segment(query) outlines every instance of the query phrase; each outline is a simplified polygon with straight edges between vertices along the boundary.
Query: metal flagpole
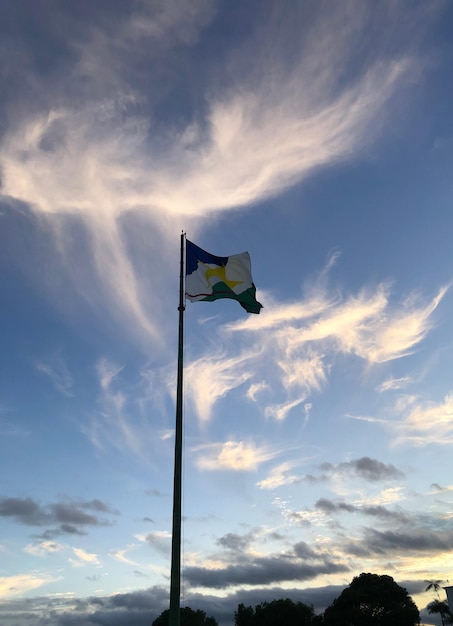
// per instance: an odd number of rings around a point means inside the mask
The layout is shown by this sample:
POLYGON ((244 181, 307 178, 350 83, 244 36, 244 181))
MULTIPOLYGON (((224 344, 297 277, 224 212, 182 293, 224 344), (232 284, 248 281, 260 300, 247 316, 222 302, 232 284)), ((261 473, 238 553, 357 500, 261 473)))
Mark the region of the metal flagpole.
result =
POLYGON ((169 614, 169 626, 180 626, 180 587, 181 565, 181 519, 182 475, 183 403, 183 349, 184 327, 184 250, 185 234, 181 232, 180 265, 180 277, 179 318, 178 349, 177 376, 175 441, 173 504, 172 549, 171 558, 170 605, 169 614))

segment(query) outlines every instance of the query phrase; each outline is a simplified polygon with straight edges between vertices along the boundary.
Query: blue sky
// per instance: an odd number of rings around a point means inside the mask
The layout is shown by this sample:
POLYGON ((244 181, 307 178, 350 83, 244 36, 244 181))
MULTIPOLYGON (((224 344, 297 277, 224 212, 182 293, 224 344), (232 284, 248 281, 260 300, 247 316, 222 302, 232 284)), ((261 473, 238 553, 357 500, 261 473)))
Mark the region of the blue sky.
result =
POLYGON ((443 1, 240 2, 56 2, 2 2, 0 25, 0 273, 1 277, 0 448, 0 613, 3 626, 45 625, 147 624, 168 606, 171 526, 180 232, 216 256, 249 251, 262 314, 249 316, 234 302, 188 303, 185 315, 183 602, 231 625, 236 607, 288 596, 323 609, 361 572, 388 574, 408 589, 422 612, 424 624, 437 624, 423 610, 434 597, 424 592, 425 580, 449 580, 453 571, 453 498, 452 277, 453 119, 451 113, 452 5, 443 1))

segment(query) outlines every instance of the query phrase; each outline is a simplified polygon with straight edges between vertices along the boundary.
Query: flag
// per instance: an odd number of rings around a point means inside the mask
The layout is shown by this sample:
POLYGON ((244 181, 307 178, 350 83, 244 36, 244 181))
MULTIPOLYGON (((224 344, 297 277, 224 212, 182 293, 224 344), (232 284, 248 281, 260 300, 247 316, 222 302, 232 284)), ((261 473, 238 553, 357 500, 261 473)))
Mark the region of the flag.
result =
POLYGON ((256 288, 251 277, 251 265, 249 253, 245 252, 226 257, 214 256, 187 240, 186 245, 186 267, 185 296, 191 301, 212 301, 222 298, 236 299, 247 312, 259 314, 262 306, 256 299, 256 288))

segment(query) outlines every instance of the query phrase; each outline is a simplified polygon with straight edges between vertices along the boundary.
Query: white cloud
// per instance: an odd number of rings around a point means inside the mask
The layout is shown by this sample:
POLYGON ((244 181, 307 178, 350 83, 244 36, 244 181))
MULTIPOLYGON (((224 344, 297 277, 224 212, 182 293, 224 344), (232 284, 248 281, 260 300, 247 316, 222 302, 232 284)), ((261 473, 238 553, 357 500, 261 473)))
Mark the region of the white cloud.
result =
POLYGON ((70 558, 69 561, 74 567, 78 567, 83 566, 87 564, 92 564, 99 565, 100 563, 97 555, 93 553, 89 553, 83 549, 73 547, 72 550, 77 558, 77 560, 70 558))
MULTIPOLYGON (((337 299, 328 297, 324 290, 317 290, 301 301, 287 302, 277 302, 273 299, 271 294, 266 294, 265 298, 266 302, 266 307, 258 317, 254 316, 249 316, 230 324, 227 329, 233 331, 243 331, 258 332, 271 329, 291 327, 291 323, 295 324, 311 318, 315 318, 324 314, 337 303, 337 299)), ((325 273, 323 269, 321 273, 325 273)))
POLYGON ((132 560, 126 555, 137 547, 136 544, 131 544, 126 547, 127 548, 115 550, 108 553, 112 558, 128 565, 139 566, 139 563, 132 560))
MULTIPOLYGON (((367 366, 401 358, 415 351, 434 324, 432 316, 447 291, 443 287, 427 304, 418 298, 410 297, 400 304, 393 301, 388 287, 379 284, 374 291, 364 288, 356 295, 336 295, 335 299, 325 296, 328 287, 315 285, 306 299, 290 304, 269 303, 258 318, 242 320, 231 324, 224 330, 228 334, 241 333, 243 340, 261 348, 260 353, 252 358, 247 370, 255 402, 261 399, 255 390, 267 388, 265 414, 280 420, 285 419, 290 411, 327 385, 336 354, 357 356, 367 366), (279 364, 280 372, 274 367, 279 364)), ((409 383, 411 379, 407 378, 384 382, 380 390, 396 388, 409 383)), ((325 272, 321 272, 321 282, 325 282, 325 272)), ((375 418, 365 417, 369 421, 380 421, 375 418)), ((356 415, 355 419, 366 419, 356 415)))
POLYGON ((388 424, 387 420, 370 416, 361 416, 357 415, 345 414, 346 419, 347 418, 365 422, 369 423, 388 424))
POLYGON ((270 405, 266 406, 265 413, 266 416, 275 418, 277 421, 281 421, 285 420, 287 416, 290 411, 304 402, 306 396, 303 396, 292 400, 278 404, 270 405))
POLYGON ((406 387, 413 382, 412 377, 404 377, 400 378, 392 378, 388 379, 379 385, 377 389, 379 392, 383 392, 391 390, 398 390, 406 387))
POLYGON ((260 382, 251 384, 248 390, 247 391, 246 395, 250 400, 255 401, 256 401, 257 395, 264 391, 269 387, 267 383, 266 383, 262 381, 260 382))
POLYGON ((283 373, 282 379, 282 383, 286 390, 296 386, 301 387, 305 387, 310 390, 320 390, 321 386, 326 380, 326 373, 322 355, 314 353, 311 355, 309 350, 306 358, 294 358, 290 360, 279 360, 278 364, 283 373))
POLYGON ((51 541, 43 541, 37 544, 30 544, 25 547, 24 551, 35 556, 43 556, 61 551, 65 548, 57 542, 51 541))
POLYGON ((390 306, 388 289, 382 284, 373 295, 362 292, 356 297, 349 297, 344 303, 339 304, 307 326, 299 329, 291 328, 287 335, 293 346, 308 342, 331 340, 336 342, 339 350, 345 353, 354 353, 371 363, 380 363, 402 357, 412 352, 415 346, 422 341, 432 326, 431 316, 446 293, 447 288, 440 289, 438 293, 427 305, 419 304, 412 298, 407 299, 400 307, 390 306))
MULTIPOLYGON (((273 341, 277 340, 287 354, 294 354, 299 347, 307 344, 330 345, 334 342, 337 350, 346 353, 353 353, 372 363, 380 363, 407 355, 421 342, 432 327, 431 317, 447 291, 446 287, 441 288, 436 296, 426 305, 418 303, 414 297, 408 298, 400 307, 390 304, 388 287, 380 284, 374 293, 363 290, 358 295, 332 301, 322 296, 311 296, 307 303, 288 305, 271 304, 269 316, 266 309, 262 314, 262 321, 248 320, 232 324, 228 327, 230 331, 246 331, 259 333, 265 329, 267 336, 271 335, 273 341)), ((318 362, 318 378, 322 378, 319 356, 313 358, 318 362)))
POLYGON ((271 490, 286 485, 296 483, 300 481, 300 477, 291 473, 294 464, 288 462, 284 462, 273 468, 266 478, 257 482, 257 486, 261 489, 271 490))
POLYGON ((30 574, 21 574, 10 576, 0 577, 0 597, 5 598, 16 596, 20 596, 25 593, 36 589, 58 579, 45 574, 34 573, 30 574))
POLYGON ((372 362, 383 362, 404 356, 411 353, 416 345, 420 343, 432 327, 431 316, 448 290, 444 286, 433 299, 425 306, 419 306, 413 297, 408 299, 400 310, 395 311, 388 324, 382 320, 372 341, 368 347, 368 359, 372 362))
POLYGON ((106 392, 110 387, 112 382, 119 374, 124 368, 115 364, 111 362, 105 358, 103 358, 98 361, 96 368, 101 388, 106 392))
POLYGON ((400 487, 393 487, 380 490, 377 494, 363 493, 353 502, 358 506, 385 506, 402 501, 405 497, 405 487, 398 486, 400 487))
POLYGON ((259 465, 273 458, 277 453, 265 448, 261 448, 252 443, 242 442, 228 441, 224 443, 217 443, 209 444, 194 449, 194 451, 200 453, 197 461, 197 465, 200 469, 217 470, 252 471, 257 470, 259 465))
POLYGON ((251 378, 253 374, 252 364, 258 354, 255 350, 235 357, 226 357, 221 354, 210 355, 202 357, 188 364, 185 368, 184 374, 186 395, 195 405, 199 418, 203 421, 209 420, 214 404, 231 390, 236 388, 251 378))
POLYGON ((447 394, 443 401, 437 402, 423 400, 413 396, 410 396, 400 399, 396 410, 400 409, 403 414, 401 422, 398 423, 397 430, 399 434, 397 443, 407 442, 419 446, 425 446, 430 444, 449 445, 453 442, 453 394, 447 394))

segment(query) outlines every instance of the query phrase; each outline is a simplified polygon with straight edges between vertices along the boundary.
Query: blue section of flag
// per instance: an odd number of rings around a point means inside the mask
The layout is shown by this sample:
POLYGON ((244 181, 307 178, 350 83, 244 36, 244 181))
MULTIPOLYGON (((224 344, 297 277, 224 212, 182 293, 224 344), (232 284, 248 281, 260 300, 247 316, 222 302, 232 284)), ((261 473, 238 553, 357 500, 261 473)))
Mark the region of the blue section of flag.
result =
POLYGON ((226 266, 229 257, 221 257, 213 255, 197 246, 188 240, 186 240, 186 275, 189 275, 198 269, 198 261, 208 264, 213 264, 219 266, 226 266))

